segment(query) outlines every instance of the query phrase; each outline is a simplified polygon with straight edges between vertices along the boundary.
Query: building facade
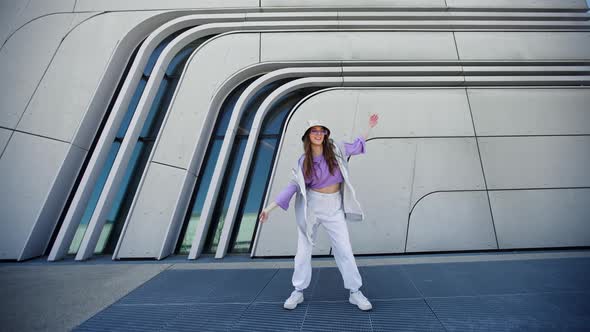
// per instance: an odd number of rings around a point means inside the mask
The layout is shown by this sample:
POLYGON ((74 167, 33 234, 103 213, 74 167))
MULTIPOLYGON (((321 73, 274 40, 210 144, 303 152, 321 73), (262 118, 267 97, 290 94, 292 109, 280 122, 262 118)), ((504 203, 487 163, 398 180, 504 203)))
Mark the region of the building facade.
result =
MULTIPOLYGON (((585 0, 314 0, 122 1, 62 0, 49 2, 34 0, 1 5, 0 58, 0 260, 24 260, 45 255, 51 262, 74 254, 76 261, 107 254, 116 259, 162 259, 174 253, 192 259, 208 253, 220 259, 229 253, 248 253, 254 257, 290 256, 295 254, 296 236, 293 210, 273 212, 269 223, 257 224, 257 214, 287 183, 293 166, 302 151, 300 137, 307 119, 321 119, 330 123, 333 139, 352 140, 365 128, 369 113, 379 113, 380 121, 367 142, 367 154, 350 158, 352 180, 366 215, 366 222, 348 225, 355 254, 374 254, 571 247, 590 246, 590 18, 585 0)), ((320 235, 314 254, 330 255, 329 241, 320 235)))

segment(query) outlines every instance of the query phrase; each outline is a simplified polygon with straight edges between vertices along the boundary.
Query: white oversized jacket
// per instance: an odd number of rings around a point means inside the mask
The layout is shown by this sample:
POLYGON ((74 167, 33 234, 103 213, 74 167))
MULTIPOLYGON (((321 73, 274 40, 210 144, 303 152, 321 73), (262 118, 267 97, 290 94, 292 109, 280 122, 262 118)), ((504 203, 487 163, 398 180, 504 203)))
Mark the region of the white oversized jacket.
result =
MULTIPOLYGON (((348 162, 343 152, 344 148, 340 143, 336 143, 331 139, 339 167, 344 180, 340 187, 342 198, 344 214, 347 221, 362 221, 364 218, 364 214, 360 205, 356 197, 356 193, 350 179, 348 167, 348 162)), ((296 194, 295 207, 295 212, 297 224, 301 231, 306 234, 308 241, 313 244, 313 225, 317 222, 312 210, 308 212, 307 203, 306 187, 302 167, 304 156, 298 159, 296 167, 292 169, 293 178, 290 180, 297 185, 298 189, 296 194)))

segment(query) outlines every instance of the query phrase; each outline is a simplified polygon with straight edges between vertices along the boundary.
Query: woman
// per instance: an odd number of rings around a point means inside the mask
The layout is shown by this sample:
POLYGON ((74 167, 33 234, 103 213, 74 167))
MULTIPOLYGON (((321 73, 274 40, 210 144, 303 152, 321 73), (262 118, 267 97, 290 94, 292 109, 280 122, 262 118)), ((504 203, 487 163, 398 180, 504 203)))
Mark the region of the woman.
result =
POLYGON ((363 284, 353 255, 345 220, 362 220, 364 216, 349 179, 347 157, 365 152, 365 144, 369 130, 378 123, 378 114, 372 114, 369 119, 369 125, 367 131, 352 143, 335 143, 330 137, 330 129, 318 120, 309 120, 302 139, 305 153, 299 158, 297 167, 293 169, 293 177, 288 186, 277 196, 275 200, 260 213, 259 220, 264 223, 268 218, 269 213, 278 206, 286 210, 293 195, 297 193, 295 205, 298 228, 298 242, 292 282, 295 289, 284 304, 284 308, 293 309, 303 301, 303 290, 309 286, 311 278, 311 256, 318 226, 322 225, 329 235, 337 265, 343 279, 345 288, 350 290, 349 302, 362 310, 369 310, 373 307, 359 289, 363 284))

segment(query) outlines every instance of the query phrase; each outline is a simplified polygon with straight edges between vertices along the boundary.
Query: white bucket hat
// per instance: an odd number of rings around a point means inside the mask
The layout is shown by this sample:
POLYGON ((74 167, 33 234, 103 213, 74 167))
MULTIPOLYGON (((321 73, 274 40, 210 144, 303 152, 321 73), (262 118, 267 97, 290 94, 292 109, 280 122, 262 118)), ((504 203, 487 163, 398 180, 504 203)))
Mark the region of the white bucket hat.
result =
POLYGON ((310 128, 318 126, 324 127, 328 132, 328 137, 330 134, 330 129, 325 125, 323 121, 319 120, 308 120, 307 123, 307 128, 306 126, 303 134, 301 138, 302 142, 304 140, 305 136, 310 128))

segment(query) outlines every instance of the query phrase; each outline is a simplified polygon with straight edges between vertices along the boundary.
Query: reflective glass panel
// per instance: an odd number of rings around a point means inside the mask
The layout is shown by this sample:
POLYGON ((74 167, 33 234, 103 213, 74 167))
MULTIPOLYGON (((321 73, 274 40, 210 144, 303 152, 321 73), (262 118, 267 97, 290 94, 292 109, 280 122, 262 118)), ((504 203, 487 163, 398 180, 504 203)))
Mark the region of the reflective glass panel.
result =
POLYGON ((230 252, 241 253, 249 252, 253 234, 254 234, 261 203, 264 197, 265 189, 272 164, 278 138, 264 138, 259 141, 256 151, 251 173, 248 178, 242 198, 242 211, 240 212, 241 218, 235 226, 235 230, 231 242, 230 252))
POLYGON ((97 180, 94 188, 81 220, 79 224, 74 237, 69 247, 68 254, 76 254, 78 251, 90 220, 94 211, 100 195, 105 184, 106 180, 118 151, 120 147, 120 141, 115 141, 111 146, 107 159, 99 177, 97 180))
POLYGON ((228 209, 232 191, 234 187, 240 164, 247 141, 247 136, 239 136, 234 143, 231 154, 233 158, 230 161, 222 183, 216 204, 209 227, 209 233, 203 251, 207 253, 213 253, 216 251, 219 241, 224 222, 228 209))
POLYGON ((185 227, 185 230, 181 233, 183 234, 180 247, 176 251, 181 254, 188 254, 195 235, 196 228, 199 222, 206 194, 210 184, 215 164, 219 155, 219 152, 223 141, 222 137, 214 140, 209 152, 206 154, 207 156, 201 175, 196 184, 197 191, 193 202, 188 222, 185 227))
POLYGON ((229 252, 240 253, 250 252, 251 248, 251 244, 257 227, 257 216, 261 210, 268 183, 270 179, 271 168, 273 164, 277 146, 287 117, 294 107, 306 96, 318 90, 316 88, 299 89, 286 95, 275 103, 268 112, 262 127, 262 133, 259 137, 253 161, 247 177, 247 181, 245 185, 239 209, 233 229, 229 247, 229 252))

